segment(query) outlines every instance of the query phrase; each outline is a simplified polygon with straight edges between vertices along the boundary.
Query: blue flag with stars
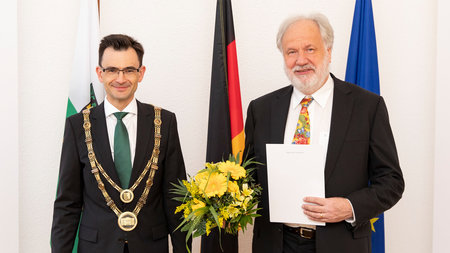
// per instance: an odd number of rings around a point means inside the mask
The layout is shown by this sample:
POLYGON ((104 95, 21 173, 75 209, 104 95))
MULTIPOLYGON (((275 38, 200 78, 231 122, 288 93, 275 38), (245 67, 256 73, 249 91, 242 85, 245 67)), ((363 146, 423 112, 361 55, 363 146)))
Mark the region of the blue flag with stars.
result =
MULTIPOLYGON (((351 36, 350 42, 345 81, 356 84, 366 89, 375 93, 380 94, 379 81, 376 40, 371 0, 356 0, 351 36)), ((384 216, 382 213, 381 215, 370 220, 372 231, 372 253, 385 253, 384 220, 384 216)))

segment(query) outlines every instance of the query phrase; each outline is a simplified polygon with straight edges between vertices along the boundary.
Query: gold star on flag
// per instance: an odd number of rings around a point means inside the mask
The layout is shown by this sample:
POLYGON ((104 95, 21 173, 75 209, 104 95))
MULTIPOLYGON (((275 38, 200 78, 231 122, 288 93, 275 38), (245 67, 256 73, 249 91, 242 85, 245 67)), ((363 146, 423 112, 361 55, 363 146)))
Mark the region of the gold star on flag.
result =
POLYGON ((373 232, 376 232, 374 227, 374 223, 380 218, 372 218, 371 220, 370 218, 371 228, 373 232))

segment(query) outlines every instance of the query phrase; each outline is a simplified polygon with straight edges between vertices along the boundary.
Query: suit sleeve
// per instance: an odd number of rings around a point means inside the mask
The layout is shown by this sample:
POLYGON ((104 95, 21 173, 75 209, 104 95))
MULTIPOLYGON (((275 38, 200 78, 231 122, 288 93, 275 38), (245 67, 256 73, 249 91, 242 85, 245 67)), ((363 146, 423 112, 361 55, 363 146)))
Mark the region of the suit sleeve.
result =
POLYGON ((83 185, 81 175, 81 167, 75 135, 70 118, 67 118, 65 125, 64 137, 61 157, 57 193, 54 205, 53 221, 51 235, 51 242, 52 252, 65 253, 73 252, 72 251, 81 213, 83 200, 82 193, 83 185))
POLYGON ((404 190, 404 182, 398 159, 394 138, 390 127, 387 109, 384 100, 380 97, 375 113, 372 124, 369 142, 368 170, 369 172, 369 185, 368 187, 352 193, 348 197, 352 204, 356 215, 356 226, 363 224, 372 218, 392 207, 401 197, 404 190))
POLYGON ((245 125, 245 155, 250 158, 254 156, 253 137, 254 124, 253 109, 253 100, 249 105, 247 111, 247 115, 245 125))
MULTIPOLYGON (((180 203, 172 199, 175 195, 169 193, 169 190, 173 188, 172 183, 178 183, 178 180, 186 179, 186 174, 184 162, 181 149, 177 127, 176 117, 173 113, 170 118, 170 122, 168 124, 169 130, 168 145, 167 156, 164 162, 165 169, 164 170, 164 200, 167 219, 174 253, 187 252, 186 245, 186 232, 181 232, 180 230, 174 231, 177 228, 181 221, 181 214, 175 214, 175 209, 180 203)), ((188 245, 191 249, 191 240, 189 240, 188 245)))
MULTIPOLYGON (((249 159, 254 157, 256 161, 260 161, 255 157, 254 144, 254 138, 253 134, 254 130, 254 117, 253 112, 254 104, 253 100, 249 105, 247 111, 247 116, 245 124, 245 145, 244 156, 242 157, 249 159)), ((254 171, 255 175, 255 176, 252 177, 256 180, 257 185, 258 183, 257 170, 254 171)))

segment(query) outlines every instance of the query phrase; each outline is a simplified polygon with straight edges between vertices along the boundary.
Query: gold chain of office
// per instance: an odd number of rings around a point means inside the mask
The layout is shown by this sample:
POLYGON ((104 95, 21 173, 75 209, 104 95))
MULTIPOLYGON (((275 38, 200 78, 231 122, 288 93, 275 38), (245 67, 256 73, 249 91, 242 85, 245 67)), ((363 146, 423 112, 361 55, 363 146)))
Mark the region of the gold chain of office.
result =
POLYGON ((140 211, 145 204, 152 185, 153 185, 153 179, 158 168, 158 160, 160 151, 161 135, 161 126, 162 122, 161 117, 161 108, 157 107, 154 107, 155 115, 154 123, 155 127, 154 147, 151 156, 142 172, 130 189, 123 189, 114 182, 105 171, 96 158, 93 148, 91 130, 91 124, 89 119, 90 109, 83 110, 84 123, 83 127, 85 131, 85 142, 87 147, 90 164, 92 168, 91 172, 94 176, 107 204, 118 217, 118 226, 125 231, 132 231, 137 225, 138 220, 137 217, 140 211), (151 167, 146 183, 146 185, 133 211, 132 212, 128 211, 122 212, 111 198, 107 192, 104 184, 100 176, 100 172, 106 180, 120 193, 120 199, 125 203, 129 203, 133 200, 134 196, 133 192, 138 186, 151 167))

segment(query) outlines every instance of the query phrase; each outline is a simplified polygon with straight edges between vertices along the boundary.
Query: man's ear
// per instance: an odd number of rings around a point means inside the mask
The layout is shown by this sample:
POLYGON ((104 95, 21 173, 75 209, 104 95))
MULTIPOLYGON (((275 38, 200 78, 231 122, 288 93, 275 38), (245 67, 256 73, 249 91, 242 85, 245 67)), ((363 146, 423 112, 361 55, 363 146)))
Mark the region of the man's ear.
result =
POLYGON ((331 63, 332 49, 333 48, 328 48, 327 51, 329 55, 329 63, 331 63))
POLYGON ((96 69, 97 76, 99 81, 101 82, 99 83, 103 83, 103 79, 101 73, 102 75, 102 71, 103 72, 101 67, 99 66, 97 66, 96 69))
POLYGON ((145 66, 141 66, 139 72, 139 78, 138 82, 141 82, 144 76, 146 69, 146 67, 145 66))

